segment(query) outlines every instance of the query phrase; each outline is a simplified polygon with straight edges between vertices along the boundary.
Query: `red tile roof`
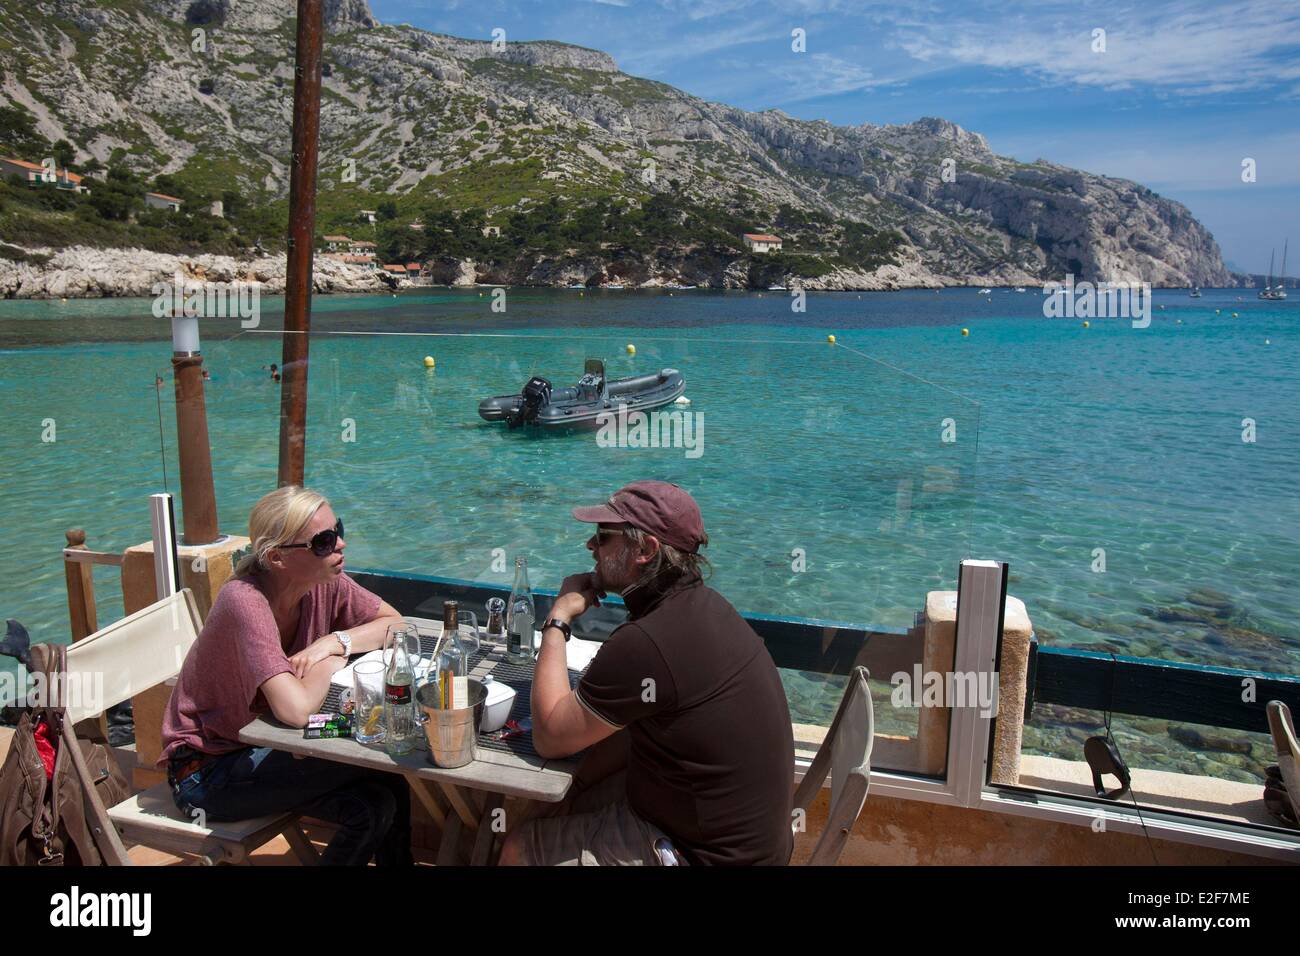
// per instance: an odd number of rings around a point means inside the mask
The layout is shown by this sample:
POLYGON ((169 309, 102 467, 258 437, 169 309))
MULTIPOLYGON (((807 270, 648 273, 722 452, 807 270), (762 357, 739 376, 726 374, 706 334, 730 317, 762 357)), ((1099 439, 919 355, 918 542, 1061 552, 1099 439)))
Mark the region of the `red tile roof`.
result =
MULTIPOLYGON (((0 162, 2 162, 22 168, 43 173, 46 168, 42 165, 36 164, 21 160, 8 158, 0 158, 0 162)), ((84 178, 66 169, 57 171, 57 176, 71 182, 79 182, 84 178)))
POLYGON ((324 241, 331 242, 350 242, 349 237, 342 235, 327 235, 323 237, 324 241))
POLYGON ((165 201, 181 203, 182 199, 164 194, 154 192, 150 192, 145 195, 165 200, 165 201))
POLYGON ((784 242, 779 237, 768 234, 744 234, 744 238, 757 242, 784 242))

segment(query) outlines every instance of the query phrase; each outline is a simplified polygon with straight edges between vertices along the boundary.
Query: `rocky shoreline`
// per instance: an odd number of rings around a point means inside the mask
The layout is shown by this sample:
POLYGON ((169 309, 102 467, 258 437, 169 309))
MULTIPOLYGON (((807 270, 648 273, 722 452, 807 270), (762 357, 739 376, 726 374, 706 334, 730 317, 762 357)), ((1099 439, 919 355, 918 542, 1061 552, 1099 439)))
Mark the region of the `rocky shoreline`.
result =
MULTIPOLYGON (((63 250, 23 249, 24 253, 39 260, 19 262, 0 257, 0 298, 21 299, 151 297, 158 283, 173 283, 178 273, 185 280, 218 283, 260 283, 262 294, 283 294, 286 285, 287 259, 284 254, 245 258, 205 254, 192 256, 163 254, 140 249, 102 249, 71 246, 63 250)), ((390 290, 406 281, 318 255, 313 271, 316 293, 379 292, 390 290)))
MULTIPOLYGON (((173 282, 178 272, 186 281, 260 283, 263 295, 284 293, 288 260, 284 254, 241 257, 205 254, 174 255, 139 249, 104 249, 76 246, 63 249, 26 248, 9 244, 7 250, 19 249, 21 260, 6 258, 0 248, 0 299, 150 297, 157 283, 173 282)), ((730 290, 767 289, 769 282, 753 283, 747 258, 739 257, 727 261, 689 252, 633 259, 523 257, 505 266, 449 258, 432 260, 424 264, 433 285, 453 287, 492 285, 563 288, 578 285, 597 287, 619 284, 626 288, 672 288, 682 286, 730 290)), ((964 287, 1040 287, 1042 279, 1011 266, 991 274, 950 276, 933 273, 918 256, 904 254, 896 264, 887 264, 867 273, 839 267, 812 279, 784 275, 769 284, 814 291, 886 291, 964 287)), ((317 254, 314 266, 314 291, 319 294, 385 292, 417 285, 410 280, 317 254)))

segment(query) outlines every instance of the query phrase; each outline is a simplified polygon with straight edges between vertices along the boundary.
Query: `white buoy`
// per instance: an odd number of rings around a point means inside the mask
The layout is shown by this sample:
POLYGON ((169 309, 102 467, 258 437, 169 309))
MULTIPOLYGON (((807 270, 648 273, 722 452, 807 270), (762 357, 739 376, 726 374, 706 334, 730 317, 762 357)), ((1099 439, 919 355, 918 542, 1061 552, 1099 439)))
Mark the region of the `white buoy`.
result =
POLYGON ((679 396, 674 402, 674 404, 682 406, 687 406, 691 405, 691 400, 684 396, 679 396))

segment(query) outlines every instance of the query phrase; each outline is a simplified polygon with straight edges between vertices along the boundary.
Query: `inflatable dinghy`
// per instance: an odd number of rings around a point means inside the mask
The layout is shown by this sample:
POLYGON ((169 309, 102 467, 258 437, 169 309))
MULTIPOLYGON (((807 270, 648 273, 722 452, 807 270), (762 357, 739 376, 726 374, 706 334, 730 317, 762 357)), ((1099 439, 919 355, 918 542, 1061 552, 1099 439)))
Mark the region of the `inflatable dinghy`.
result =
POLYGON ((652 374, 607 381, 603 361, 589 358, 585 363, 584 374, 575 386, 553 390, 551 382, 543 377, 533 377, 518 394, 498 396, 482 400, 479 405, 479 415, 488 422, 505 421, 511 429, 525 425, 553 429, 572 429, 599 426, 601 414, 617 413, 622 405, 629 412, 648 412, 673 403, 685 390, 684 378, 677 369, 666 368, 652 374))

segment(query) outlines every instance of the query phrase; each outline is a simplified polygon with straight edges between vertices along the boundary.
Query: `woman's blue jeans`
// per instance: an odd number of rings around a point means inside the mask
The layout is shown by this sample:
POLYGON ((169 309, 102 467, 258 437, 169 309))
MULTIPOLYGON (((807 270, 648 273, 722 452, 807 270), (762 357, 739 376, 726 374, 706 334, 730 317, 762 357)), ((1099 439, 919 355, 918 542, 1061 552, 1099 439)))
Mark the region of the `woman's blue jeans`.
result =
POLYGON ((220 756, 173 788, 174 801, 183 812, 194 817, 199 809, 213 822, 242 820, 274 813, 293 811, 339 824, 339 829, 322 855, 322 865, 366 865, 373 856, 377 865, 412 865, 409 790, 405 777, 310 757, 299 759, 286 752, 262 747, 248 748, 220 756))

